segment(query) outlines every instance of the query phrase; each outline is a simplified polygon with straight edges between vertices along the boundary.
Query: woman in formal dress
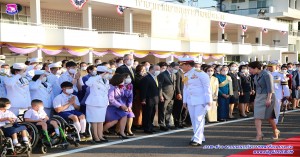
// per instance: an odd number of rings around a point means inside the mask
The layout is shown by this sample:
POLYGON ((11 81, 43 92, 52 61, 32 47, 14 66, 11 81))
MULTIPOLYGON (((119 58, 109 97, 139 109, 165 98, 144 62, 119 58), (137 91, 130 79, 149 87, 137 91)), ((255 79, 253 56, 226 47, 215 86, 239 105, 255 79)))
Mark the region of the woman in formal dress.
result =
POLYGON ((53 92, 52 89, 53 89, 51 84, 47 82, 47 78, 46 74, 44 70, 35 70, 34 73, 34 77, 33 75, 32 81, 30 81, 29 85, 31 97, 31 100, 37 99, 43 101, 44 107, 44 109, 47 114, 47 115, 51 117, 53 108, 52 103, 54 98, 52 92, 53 92))
POLYGON ((89 90, 89 94, 85 102, 86 106, 86 114, 87 122, 93 123, 92 124, 92 129, 93 137, 96 143, 101 142, 107 142, 107 141, 103 136, 103 123, 105 120, 106 112, 108 104, 109 106, 108 95, 108 91, 110 87, 109 85, 108 76, 111 72, 107 67, 103 66, 98 66, 97 69, 97 74, 96 76, 92 76, 84 83, 88 86, 89 90))
POLYGON ((241 65, 239 69, 240 72, 239 75, 241 79, 241 86, 239 99, 240 101, 240 117, 245 118, 247 118, 248 117, 245 112, 249 105, 250 101, 250 95, 252 94, 253 86, 252 88, 251 78, 249 74, 249 71, 247 66, 245 65, 241 65))
POLYGON ((121 100, 125 98, 124 87, 124 79, 123 75, 119 74, 115 74, 110 81, 110 88, 108 93, 109 105, 107 109, 105 120, 104 131, 107 132, 109 128, 110 128, 115 125, 119 122, 118 131, 118 135, 123 139, 128 139, 128 138, 125 134, 125 129, 127 121, 127 117, 129 113, 129 111, 127 105, 121 100))
POLYGON ((213 97, 212 95, 213 100, 212 104, 210 108, 210 110, 208 110, 207 116, 208 122, 217 122, 217 103, 219 88, 219 83, 217 78, 213 76, 214 72, 214 68, 212 66, 208 66, 207 68, 206 66, 205 72, 209 75, 210 79, 210 86, 212 89, 212 93, 213 97))
POLYGON ((134 87, 135 92, 134 96, 133 105, 132 109, 135 116, 135 118, 133 120, 133 125, 137 128, 141 128, 142 126, 142 106, 140 98, 140 85, 139 85, 142 78, 147 74, 146 69, 147 68, 143 65, 138 65, 136 68, 136 72, 135 76, 134 87))
POLYGON ((132 111, 133 94, 133 84, 131 83, 132 81, 130 75, 127 73, 125 73, 121 75, 123 75, 125 80, 124 81, 124 97, 122 99, 123 103, 128 107, 127 126, 126 130, 127 134, 127 136, 134 136, 134 135, 131 130, 132 125, 133 121, 133 119, 135 116, 133 112, 132 111))
POLYGON ((275 102, 275 98, 273 82, 273 78, 271 74, 265 70, 262 70, 263 65, 260 62, 256 61, 255 62, 251 62, 249 65, 249 71, 250 73, 255 75, 254 80, 256 87, 256 95, 254 105, 254 112, 255 124, 257 133, 256 137, 253 141, 259 141, 263 140, 263 135, 261 130, 262 120, 264 119, 268 120, 272 127, 273 131, 273 139, 278 139, 280 132, 277 128, 276 124, 274 120, 275 116, 274 108, 275 102))
POLYGON ((232 81, 230 76, 227 75, 229 70, 227 66, 223 66, 220 70, 220 74, 215 75, 218 79, 219 83, 218 102, 218 111, 217 109, 218 121, 222 122, 227 120, 229 115, 229 110, 230 96, 233 95, 232 85, 232 81))

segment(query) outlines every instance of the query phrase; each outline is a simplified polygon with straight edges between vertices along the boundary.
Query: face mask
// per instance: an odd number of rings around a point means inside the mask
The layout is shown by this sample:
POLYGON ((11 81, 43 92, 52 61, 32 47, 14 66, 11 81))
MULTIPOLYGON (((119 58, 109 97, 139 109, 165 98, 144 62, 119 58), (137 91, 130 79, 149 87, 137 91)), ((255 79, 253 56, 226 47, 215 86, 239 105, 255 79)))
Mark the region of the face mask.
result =
POLYGON ((69 73, 74 74, 78 71, 75 69, 69 69, 69 73))
POLYGON ((155 71, 154 74, 154 76, 158 76, 161 72, 159 71, 155 71))
POLYGON ((61 75, 62 71, 61 70, 57 70, 56 75, 61 75))
POLYGON ((247 69, 242 69, 241 72, 243 73, 247 73, 247 69))
POLYGON ((230 70, 232 71, 236 71, 237 69, 237 67, 231 67, 230 70))
POLYGON ((8 75, 10 75, 10 70, 8 69, 4 69, 4 73, 8 75))
POLYGON ((1 69, 0 72, 1 73, 5 73, 5 69, 1 69))
POLYGON ((45 77, 41 80, 44 84, 47 80, 47 77, 45 77))
POLYGON ((282 71, 285 75, 287 72, 287 70, 282 70, 282 71))
POLYGON ((95 64, 98 65, 102 63, 103 62, 99 61, 95 64))
POLYGON ((150 66, 147 66, 145 67, 147 72, 149 71, 150 66))
POLYGON ((87 67, 81 67, 82 72, 83 71, 87 70, 87 67))
POLYGON ((132 60, 128 60, 126 63, 127 66, 132 66, 133 65, 133 61, 132 60))
POLYGON ((92 74, 90 75, 95 76, 97 75, 97 71, 92 71, 92 74))
POLYGON ((9 110, 11 107, 11 105, 8 105, 4 108, 7 110, 9 110))
POLYGON ((72 94, 74 92, 73 88, 71 89, 66 89, 66 93, 68 94, 72 94))
POLYGON ((292 68, 288 68, 289 71, 292 71, 294 69, 292 68))
POLYGON ((132 78, 126 78, 125 80, 125 84, 130 84, 132 80, 130 79, 132 78))
POLYGON ((175 74, 179 71, 175 69, 171 72, 174 74, 175 74))
POLYGON ((206 73, 209 74, 207 75, 211 76, 215 73, 211 71, 206 73))
POLYGON ((223 75, 227 75, 228 73, 228 71, 221 71, 222 76, 223 75))
POLYGON ((38 111, 39 112, 43 111, 44 110, 44 106, 41 106, 38 111))

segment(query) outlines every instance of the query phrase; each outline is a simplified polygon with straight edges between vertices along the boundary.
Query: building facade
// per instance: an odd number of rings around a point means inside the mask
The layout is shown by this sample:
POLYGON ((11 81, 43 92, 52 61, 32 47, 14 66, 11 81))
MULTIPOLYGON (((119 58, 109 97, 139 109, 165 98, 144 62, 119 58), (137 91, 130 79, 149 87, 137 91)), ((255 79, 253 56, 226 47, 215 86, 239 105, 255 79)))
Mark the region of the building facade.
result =
POLYGON ((263 19, 276 22, 288 24, 289 25, 288 32, 288 51, 284 54, 298 53, 300 50, 300 0, 225 0, 223 3, 223 11, 228 13, 246 16, 263 19))
POLYGON ((18 1, 23 9, 16 15, 6 15, 6 4, 13 3, 13 0, 0 0, 1 8, 0 38, 1 46, 1 54, 7 55, 6 63, 23 62, 31 57, 42 57, 44 61, 50 60, 55 61, 66 59, 80 60, 92 63, 94 59, 100 57, 104 62, 127 53, 133 53, 137 60, 155 63, 162 61, 173 61, 179 57, 188 56, 196 58, 200 62, 208 62, 216 61, 222 63, 233 61, 250 61, 257 60, 266 61, 275 59, 284 62, 296 61, 297 54, 289 52, 290 35, 282 33, 289 31, 289 26, 286 22, 272 21, 208 10, 166 2, 146 0, 128 0, 124 1, 114 0, 89 0, 81 10, 74 8, 69 1, 53 0, 30 0, 18 1), (123 14, 117 13, 117 5, 126 7, 123 14), (222 29, 220 22, 227 24, 222 29), (246 26, 246 30, 241 29, 241 25, 246 26))

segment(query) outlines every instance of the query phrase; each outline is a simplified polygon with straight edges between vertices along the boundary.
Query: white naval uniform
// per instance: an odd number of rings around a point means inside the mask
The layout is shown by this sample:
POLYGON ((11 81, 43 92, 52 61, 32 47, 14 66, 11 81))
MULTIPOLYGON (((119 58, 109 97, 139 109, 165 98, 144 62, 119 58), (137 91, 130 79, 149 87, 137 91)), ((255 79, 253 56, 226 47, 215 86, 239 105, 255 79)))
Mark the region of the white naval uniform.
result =
POLYGON ((86 106, 86 116, 87 122, 104 122, 105 120, 106 111, 107 107, 109 104, 108 95, 108 91, 110 88, 109 81, 106 79, 105 78, 106 82, 105 83, 100 75, 96 75, 98 76, 94 76, 90 77, 86 83, 87 86, 90 87, 90 92, 85 102, 86 106))
POLYGON ((60 75, 55 75, 51 73, 51 74, 47 76, 47 82, 48 82, 52 85, 53 91, 52 93, 53 97, 54 98, 62 92, 59 82, 59 79, 60 75))
POLYGON ((43 103, 45 112, 50 116, 52 112, 53 106, 52 107, 52 102, 54 98, 52 92, 52 85, 49 83, 45 82, 45 83, 47 87, 45 87, 40 79, 39 79, 35 81, 31 81, 29 84, 30 92, 31 96, 31 100, 37 99, 42 101, 43 103))
POLYGON ((7 93, 4 81, 4 79, 8 76, 4 73, 0 73, 0 98, 6 98, 7 97, 7 93))
POLYGON ((10 111, 12 111, 15 115, 19 115, 22 110, 27 110, 31 105, 31 100, 29 86, 29 82, 28 78, 22 77, 18 74, 19 75, 13 75, 10 77, 5 78, 4 81, 6 87, 7 93, 7 97, 10 101, 11 102, 11 106, 10 111))
POLYGON ((194 135, 191 140, 200 144, 202 144, 202 141, 205 141, 204 133, 205 115, 209 106, 207 105, 211 103, 212 103, 213 99, 212 98, 212 93, 210 85, 210 80, 209 76, 205 73, 200 71, 194 68, 184 74, 184 78, 183 79, 184 83, 183 94, 183 103, 187 104, 192 124, 193 128, 194 135))
POLYGON ((290 95, 290 93, 288 85, 281 85, 282 82, 286 82, 288 81, 286 77, 283 73, 277 72, 273 72, 270 74, 272 74, 274 82, 275 100, 276 98, 276 100, 274 108, 276 119, 275 118, 275 123, 277 124, 279 119, 280 113, 281 101, 283 97, 289 97, 290 95))

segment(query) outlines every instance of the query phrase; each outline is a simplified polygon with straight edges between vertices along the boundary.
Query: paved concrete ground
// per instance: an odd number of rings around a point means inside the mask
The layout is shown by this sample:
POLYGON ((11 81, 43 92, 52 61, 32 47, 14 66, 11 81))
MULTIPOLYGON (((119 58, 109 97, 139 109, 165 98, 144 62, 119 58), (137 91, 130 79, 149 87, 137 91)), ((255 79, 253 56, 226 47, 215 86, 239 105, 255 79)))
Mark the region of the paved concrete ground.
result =
MULTIPOLYGON (((107 157, 112 157, 116 156, 121 157, 150 157, 148 156, 176 157, 211 156, 225 156, 243 151, 245 150, 215 150, 203 149, 203 147, 193 147, 187 146, 192 135, 192 131, 189 127, 183 130, 177 130, 173 133, 163 132, 161 136, 152 135, 148 136, 140 132, 136 133, 136 137, 129 140, 128 142, 122 141, 115 136, 109 136, 110 143, 94 145, 88 144, 82 144, 79 149, 72 146, 66 151, 59 148, 53 149, 48 151, 47 156, 56 156, 58 155, 70 157, 92 157, 96 156, 107 157), (61 153, 67 153, 65 154, 59 154, 61 153)), ((275 141, 271 139, 272 135, 272 131, 267 122, 264 122, 263 127, 263 132, 265 136, 264 141, 260 142, 252 142, 251 139, 254 139, 256 135, 253 119, 241 119, 234 121, 225 122, 221 123, 207 124, 205 130, 206 141, 203 145, 248 145, 246 144, 256 145, 269 144, 275 141)), ((281 132, 280 140, 292 137, 300 134, 300 111, 287 113, 284 120, 284 123, 280 123, 278 126, 281 132)), ((33 154, 33 156, 43 156, 40 154, 33 154)))

